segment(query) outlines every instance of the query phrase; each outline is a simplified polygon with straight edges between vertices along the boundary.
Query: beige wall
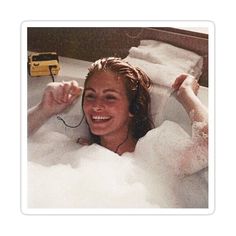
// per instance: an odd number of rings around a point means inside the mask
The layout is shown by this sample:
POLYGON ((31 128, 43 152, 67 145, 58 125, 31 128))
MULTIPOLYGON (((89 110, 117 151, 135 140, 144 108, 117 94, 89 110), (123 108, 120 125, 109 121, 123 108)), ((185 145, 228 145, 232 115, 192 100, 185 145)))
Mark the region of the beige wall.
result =
POLYGON ((208 28, 206 27, 182 27, 184 28, 180 28, 178 29, 188 30, 189 31, 201 33, 208 34, 208 28))

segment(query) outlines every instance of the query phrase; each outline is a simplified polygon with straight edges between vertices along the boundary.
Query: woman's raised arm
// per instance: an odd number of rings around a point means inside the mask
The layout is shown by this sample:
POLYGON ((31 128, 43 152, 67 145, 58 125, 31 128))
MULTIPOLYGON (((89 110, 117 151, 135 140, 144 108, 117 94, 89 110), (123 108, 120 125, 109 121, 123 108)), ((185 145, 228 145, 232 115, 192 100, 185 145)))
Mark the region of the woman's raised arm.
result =
POLYGON ((197 96, 199 85, 195 78, 189 75, 184 74, 178 77, 173 85, 175 92, 176 99, 182 104, 189 116, 192 123, 192 135, 190 144, 183 151, 183 156, 179 164, 179 169, 182 174, 191 174, 196 172, 208 166, 208 111, 207 109, 197 96))
POLYGON ((82 88, 77 85, 79 84, 75 81, 71 81, 67 82, 61 82, 49 83, 45 89, 44 92, 41 102, 34 107, 28 110, 28 136, 32 135, 35 132, 52 116, 60 113, 71 105, 76 99, 76 98, 80 96, 82 92, 82 88))
POLYGON ((208 133, 208 111, 206 107, 205 107, 197 96, 198 88, 199 90, 199 85, 195 78, 189 75, 184 74, 177 77, 172 87, 175 89, 176 93, 176 97, 178 101, 182 104, 189 116, 192 123, 194 122, 198 122, 205 123, 204 129, 204 133, 208 133))

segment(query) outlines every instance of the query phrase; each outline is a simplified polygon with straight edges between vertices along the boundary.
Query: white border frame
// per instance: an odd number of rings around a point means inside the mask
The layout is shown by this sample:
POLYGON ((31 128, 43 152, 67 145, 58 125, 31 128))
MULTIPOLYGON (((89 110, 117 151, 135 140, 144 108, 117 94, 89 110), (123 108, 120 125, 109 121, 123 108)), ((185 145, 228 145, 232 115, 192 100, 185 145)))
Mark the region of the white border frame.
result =
POLYGON ((111 20, 113 21, 26 21, 21 23, 21 210, 23 214, 36 214, 42 215, 58 214, 75 215, 73 214, 82 215, 115 215, 119 214, 124 215, 135 215, 139 214, 144 215, 179 215, 200 214, 204 215, 209 214, 213 214, 215 209, 215 136, 214 132, 215 128, 215 78, 215 58, 214 54, 215 48, 215 30, 214 23, 210 21, 117 21, 111 20), (27 205, 27 111, 27 63, 27 27, 173 27, 177 28, 190 27, 208 27, 209 43, 209 73, 208 82, 209 92, 208 96, 209 124, 209 196, 208 201, 209 203, 208 208, 170 208, 154 208, 150 209, 142 208, 103 208, 99 209, 95 208, 90 209, 84 208, 79 208, 69 209, 65 208, 55 209, 51 208, 45 209, 28 208, 27 205))

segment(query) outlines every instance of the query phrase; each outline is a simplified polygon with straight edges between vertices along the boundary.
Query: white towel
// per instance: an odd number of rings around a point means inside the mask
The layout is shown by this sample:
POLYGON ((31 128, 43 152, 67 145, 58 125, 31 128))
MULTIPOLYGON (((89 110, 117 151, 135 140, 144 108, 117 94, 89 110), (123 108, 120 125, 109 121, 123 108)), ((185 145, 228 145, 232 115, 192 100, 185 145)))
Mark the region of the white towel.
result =
POLYGON ((158 41, 150 40, 141 40, 139 47, 132 47, 129 51, 129 55, 124 60, 129 62, 133 65, 139 67, 145 71, 153 81, 154 83, 169 87, 172 85, 178 75, 182 73, 192 74, 197 79, 200 77, 202 69, 203 63, 203 58, 195 53, 181 48, 176 47, 172 45, 158 41))
POLYGON ((161 125, 161 124, 164 120, 164 113, 165 107, 170 95, 170 90, 166 87, 158 85, 154 85, 150 88, 151 104, 151 113, 152 119, 154 123, 155 127, 157 127, 161 125))
POLYGON ((196 77, 198 76, 202 68, 203 64, 203 58, 197 54, 191 51, 174 46, 170 44, 158 41, 150 40, 141 40, 139 48, 131 48, 129 55, 137 58, 141 58, 151 62, 165 65, 177 67, 181 69, 185 72, 190 74, 196 77))
POLYGON ((181 69, 176 67, 172 67, 165 65, 159 64, 155 64, 143 59, 130 57, 131 56, 127 56, 124 60, 128 62, 132 65, 141 69, 149 76, 153 83, 159 85, 164 86, 170 89, 175 80, 177 76, 178 76, 184 71, 181 69))

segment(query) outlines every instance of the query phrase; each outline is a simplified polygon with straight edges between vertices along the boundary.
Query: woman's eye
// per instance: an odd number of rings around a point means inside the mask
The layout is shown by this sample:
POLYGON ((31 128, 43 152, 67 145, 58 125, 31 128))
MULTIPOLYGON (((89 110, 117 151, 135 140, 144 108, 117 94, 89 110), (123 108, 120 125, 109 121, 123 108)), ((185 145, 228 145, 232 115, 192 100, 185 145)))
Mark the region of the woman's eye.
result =
POLYGON ((111 95, 107 95, 109 96, 106 96, 106 99, 110 101, 116 100, 116 97, 111 95))
POLYGON ((94 100, 95 99, 95 95, 91 94, 87 94, 86 96, 85 94, 85 99, 88 100, 94 100))

